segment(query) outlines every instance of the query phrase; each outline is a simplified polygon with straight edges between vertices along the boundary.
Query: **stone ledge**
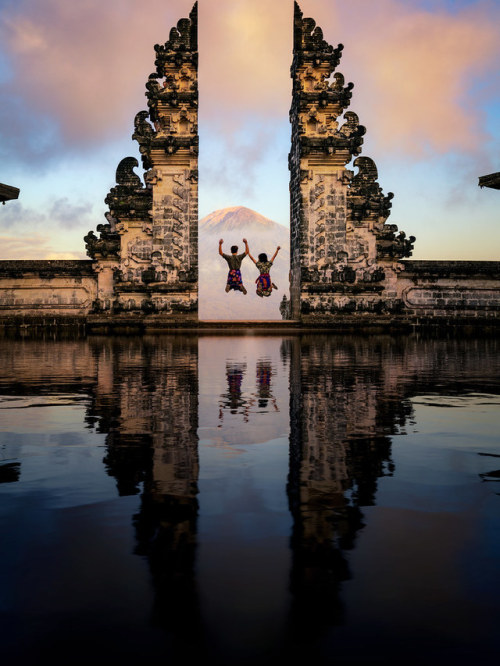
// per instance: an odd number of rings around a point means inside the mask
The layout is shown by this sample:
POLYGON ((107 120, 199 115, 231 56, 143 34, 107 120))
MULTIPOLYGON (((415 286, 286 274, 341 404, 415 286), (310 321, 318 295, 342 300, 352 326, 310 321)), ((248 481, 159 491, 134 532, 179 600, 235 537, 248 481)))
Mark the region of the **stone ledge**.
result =
POLYGON ((401 262, 404 266, 404 270, 398 274, 398 278, 448 278, 467 277, 465 278, 479 277, 483 278, 488 277, 496 280, 500 280, 500 261, 454 261, 402 260, 401 262))
POLYGON ((6 201, 18 199, 20 191, 19 188, 0 183, 0 202, 6 203, 6 201))
POLYGON ((20 334, 24 332, 62 331, 70 333, 111 335, 118 334, 138 335, 152 333, 173 333, 183 331, 195 333, 212 333, 216 334, 235 333, 243 334, 256 331, 260 334, 285 334, 322 332, 328 334, 333 334, 345 332, 375 334, 379 332, 400 332, 404 333, 427 330, 436 332, 463 331, 469 330, 486 334, 493 332, 498 335, 500 320, 498 313, 454 316, 444 312, 427 311, 418 313, 410 312, 399 315, 348 314, 344 315, 303 317, 301 321, 296 320, 202 321, 192 318, 158 315, 42 315, 32 314, 20 315, 0 314, 0 333, 12 332, 20 334))
POLYGON ((178 282, 173 284, 158 282, 152 282, 145 284, 141 284, 118 282, 115 286, 115 290, 117 294, 124 293, 143 293, 147 294, 168 293, 184 293, 197 292, 197 283, 178 282))
POLYGON ((319 283, 312 282, 308 282, 302 284, 302 291, 313 294, 315 293, 320 294, 337 294, 341 293, 358 294, 372 293, 379 294, 383 292, 385 288, 383 284, 376 284, 365 282, 358 282, 354 284, 340 282, 319 283))
POLYGON ((92 260, 0 260, 0 277, 12 278, 21 277, 30 274, 35 274, 41 277, 49 279, 56 277, 76 276, 95 277, 92 260))

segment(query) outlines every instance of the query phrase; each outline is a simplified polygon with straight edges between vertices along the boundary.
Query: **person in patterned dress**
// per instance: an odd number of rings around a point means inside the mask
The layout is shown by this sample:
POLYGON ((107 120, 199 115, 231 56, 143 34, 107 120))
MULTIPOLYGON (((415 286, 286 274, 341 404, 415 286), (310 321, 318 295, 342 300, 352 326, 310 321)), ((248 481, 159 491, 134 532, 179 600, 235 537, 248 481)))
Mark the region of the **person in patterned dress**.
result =
POLYGON ((280 249, 279 245, 271 259, 269 261, 265 252, 258 255, 258 261, 249 253, 250 258, 254 263, 259 271, 259 275, 256 281, 256 292, 259 297, 269 297, 271 294, 273 289, 277 289, 277 286, 271 280, 269 272, 272 265, 280 249))

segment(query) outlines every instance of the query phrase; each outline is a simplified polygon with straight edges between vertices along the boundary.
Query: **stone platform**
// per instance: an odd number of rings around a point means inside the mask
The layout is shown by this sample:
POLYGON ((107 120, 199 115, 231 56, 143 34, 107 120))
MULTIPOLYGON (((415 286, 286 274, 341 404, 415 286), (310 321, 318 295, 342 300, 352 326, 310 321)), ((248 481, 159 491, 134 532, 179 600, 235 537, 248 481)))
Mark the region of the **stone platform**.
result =
POLYGON ((191 334, 200 335, 260 335, 331 334, 402 334, 414 332, 461 335, 466 334, 497 335, 500 331, 500 320, 496 318, 483 318, 479 316, 450 316, 437 318, 431 315, 418 317, 403 315, 394 316, 382 315, 342 315, 334 320, 330 318, 312 323, 306 323, 296 320, 282 320, 188 321, 180 318, 176 320, 158 315, 81 315, 77 316, 59 315, 35 316, 31 315, 0 314, 0 337, 52 335, 56 336, 119 335, 191 334))

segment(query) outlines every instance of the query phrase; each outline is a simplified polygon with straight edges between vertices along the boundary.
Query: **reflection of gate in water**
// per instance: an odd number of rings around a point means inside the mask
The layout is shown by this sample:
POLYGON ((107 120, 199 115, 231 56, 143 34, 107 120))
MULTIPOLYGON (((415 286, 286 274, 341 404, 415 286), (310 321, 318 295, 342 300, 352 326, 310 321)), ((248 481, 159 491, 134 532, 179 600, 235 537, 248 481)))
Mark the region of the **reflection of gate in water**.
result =
MULTIPOLYGON (((339 343, 335 338, 303 340, 298 337, 282 341, 280 361, 288 367, 290 398, 290 447, 287 495, 293 520, 291 585, 294 598, 292 621, 314 623, 319 627, 340 620, 342 612, 337 601, 340 582, 350 577, 344 551, 354 547, 356 534, 363 524, 362 506, 374 504, 378 478, 392 472, 389 434, 408 418, 410 408, 399 383, 406 373, 387 373, 382 358, 363 342, 339 343)), ((165 622, 169 618, 172 589, 160 582, 176 577, 187 585, 192 604, 197 604, 193 584, 196 543, 198 500, 197 478, 199 473, 197 427, 204 428, 197 415, 198 370, 209 359, 199 358, 196 338, 166 341, 163 337, 157 348, 137 347, 135 360, 117 350, 112 372, 116 386, 110 393, 117 401, 117 411, 121 416, 109 430, 107 463, 109 470, 123 488, 122 476, 138 463, 137 450, 138 438, 148 453, 141 455, 142 472, 135 470, 136 478, 144 479, 142 508, 136 519, 138 552, 148 555, 157 578, 157 607, 165 622), (135 445, 131 446, 124 436, 128 422, 131 426, 138 414, 142 414, 143 434, 136 433, 135 445), (175 568, 182 559, 183 575, 175 568)), ((253 390, 245 391, 245 383, 250 382, 248 361, 224 361, 226 390, 218 396, 218 427, 223 427, 224 413, 239 417, 242 430, 258 423, 259 416, 279 409, 275 392, 273 367, 279 360, 261 356, 256 359, 253 390)), ((101 355, 104 366, 113 357, 101 355)), ((184 604, 188 603, 189 595, 184 594, 184 604)))
POLYGON ((272 379, 273 371, 270 361, 265 359, 259 359, 256 365, 257 391, 258 401, 258 407, 262 409, 267 407, 270 401, 275 411, 279 411, 277 401, 272 392, 271 379, 272 379))
MULTIPOLYGON (((254 400, 268 401, 261 418, 282 417, 269 408, 275 398, 279 406, 289 399, 289 449, 285 455, 288 478, 285 482, 291 521, 290 607, 288 617, 294 631, 300 629, 313 635, 343 619, 339 590, 350 574, 347 553, 356 547, 357 535, 367 519, 364 507, 376 504, 379 479, 394 472, 391 456, 391 436, 404 431, 412 416, 411 396, 434 392, 437 382, 447 395, 465 390, 498 394, 493 358, 498 358, 498 340, 463 341, 315 336, 285 337, 268 357, 260 354, 259 343, 268 351, 270 338, 241 338, 253 351, 243 363, 228 361, 224 339, 216 358, 212 339, 200 346, 197 336, 145 338, 98 338, 74 341, 12 340, 0 342, 0 363, 4 369, 0 384, 2 395, 91 395, 86 411, 86 426, 106 434, 104 463, 109 474, 115 478, 119 496, 140 494, 140 505, 134 518, 135 552, 148 558, 155 594, 153 620, 178 641, 179 655, 199 638, 199 651, 203 650, 201 607, 199 595, 201 551, 196 548, 208 535, 199 529, 199 514, 207 484, 200 499, 199 429, 217 421, 221 383, 210 393, 200 382, 200 368, 207 376, 217 364, 221 382, 226 382, 228 399, 237 399, 240 411, 245 380, 252 384, 254 400), (211 398, 211 415, 199 410, 199 398, 204 394, 211 398), (250 380, 248 367, 256 368, 250 380)), ((252 505, 234 509, 233 519, 247 532, 261 529, 247 517, 263 508, 252 505)), ((225 541, 225 531, 211 536, 222 549, 236 545, 225 541)), ((22 482, 22 475, 6 475, 5 482, 22 482)), ((239 418, 238 431, 252 430, 252 423, 242 425, 239 418)), ((495 471, 480 478, 496 478, 495 471)), ((256 411, 252 416, 256 424, 260 416, 256 411)), ((230 483, 230 472, 221 482, 230 483)))

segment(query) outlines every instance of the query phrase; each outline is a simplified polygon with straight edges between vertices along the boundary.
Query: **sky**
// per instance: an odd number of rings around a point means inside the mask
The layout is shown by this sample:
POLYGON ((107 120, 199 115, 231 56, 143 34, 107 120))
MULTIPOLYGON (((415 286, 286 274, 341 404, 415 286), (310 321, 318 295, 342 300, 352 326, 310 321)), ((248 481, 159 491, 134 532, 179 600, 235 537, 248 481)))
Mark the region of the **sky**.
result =
MULTIPOLYGON (((395 194, 389 222, 416 238, 413 259, 500 260, 500 191, 478 187, 478 177, 500 171, 500 0, 301 0, 304 17, 313 17, 332 46, 345 45, 338 69, 354 86, 350 107, 366 128, 362 154, 376 161, 381 189, 395 194)), ((20 188, 20 198, 0 207, 0 259, 86 259, 83 236, 104 221, 104 199, 115 182, 116 167, 124 156, 139 156, 136 142, 131 139, 135 114, 146 107, 145 84, 154 67, 154 44, 164 44, 178 19, 189 16, 192 0, 14 0, 0 0, 0 182, 20 188)), ((199 216, 230 206, 244 205, 283 225, 289 226, 288 155, 290 147, 290 124, 293 0, 199 0, 199 134, 199 216)))

